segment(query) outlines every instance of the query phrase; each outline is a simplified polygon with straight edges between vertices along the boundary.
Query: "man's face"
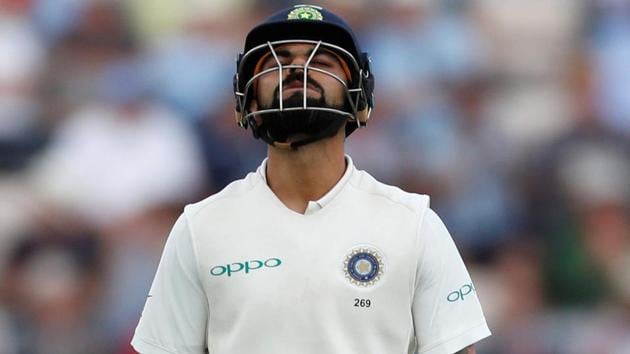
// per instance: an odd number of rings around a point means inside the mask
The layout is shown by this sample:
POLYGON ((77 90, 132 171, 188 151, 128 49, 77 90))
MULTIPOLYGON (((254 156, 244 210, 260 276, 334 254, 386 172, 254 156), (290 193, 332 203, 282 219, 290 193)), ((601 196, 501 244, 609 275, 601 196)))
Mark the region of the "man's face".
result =
MULTIPOLYGON (((310 102, 321 102, 328 107, 340 107, 344 105, 345 99, 345 89, 339 81, 329 75, 309 69, 307 80, 307 88, 306 92, 307 98, 310 102)), ((302 69, 285 69, 282 73, 282 97, 286 107, 302 106, 304 82, 304 73, 302 69)), ((256 93, 258 108, 275 108, 280 97, 279 88, 278 71, 273 71, 260 77, 257 84, 256 93)), ((314 50, 314 45, 308 44, 287 44, 274 48, 279 61, 283 65, 305 65, 314 50)), ((345 83, 349 81, 339 57, 321 46, 310 60, 309 67, 321 69, 336 75, 345 83)), ((272 54, 268 54, 263 60, 260 66, 260 72, 278 66, 278 62, 272 54)))
MULTIPOLYGON (((306 44, 286 44, 274 49, 278 60, 270 53, 262 59, 258 66, 258 72, 273 68, 278 66, 278 61, 284 66, 293 65, 304 66, 312 56, 308 67, 321 69, 337 76, 342 82, 330 75, 312 70, 308 70, 306 91, 304 88, 304 68, 287 68, 282 70, 282 96, 280 92, 279 71, 272 71, 260 77, 255 86, 256 98, 250 107, 252 111, 279 108, 281 97, 284 108, 304 106, 304 94, 306 94, 306 107, 317 107, 334 109, 338 111, 348 111, 344 84, 348 82, 348 69, 337 55, 321 47, 313 54, 314 45, 306 44)), ((345 117, 336 112, 317 110, 299 110, 280 111, 258 115, 256 119, 262 134, 274 141, 285 142, 292 142, 309 137, 318 136, 330 137, 336 134, 346 121, 345 117)))

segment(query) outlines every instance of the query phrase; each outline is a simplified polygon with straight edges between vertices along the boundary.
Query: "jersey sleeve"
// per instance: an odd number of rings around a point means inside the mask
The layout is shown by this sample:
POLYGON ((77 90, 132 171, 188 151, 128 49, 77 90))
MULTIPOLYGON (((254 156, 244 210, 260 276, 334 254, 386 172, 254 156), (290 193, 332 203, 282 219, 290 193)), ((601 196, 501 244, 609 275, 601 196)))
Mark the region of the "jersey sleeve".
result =
POLYGON ((428 354, 452 354, 490 335, 474 286, 462 259, 450 235, 442 221, 431 209, 427 209, 419 228, 419 256, 412 310, 417 347, 417 353, 428 354))
POLYGON ((142 354, 203 354, 206 347, 206 331, 208 312, 208 302, 199 277, 195 253, 192 238, 184 214, 176 222, 168 238, 140 320, 131 343, 135 350, 142 354))

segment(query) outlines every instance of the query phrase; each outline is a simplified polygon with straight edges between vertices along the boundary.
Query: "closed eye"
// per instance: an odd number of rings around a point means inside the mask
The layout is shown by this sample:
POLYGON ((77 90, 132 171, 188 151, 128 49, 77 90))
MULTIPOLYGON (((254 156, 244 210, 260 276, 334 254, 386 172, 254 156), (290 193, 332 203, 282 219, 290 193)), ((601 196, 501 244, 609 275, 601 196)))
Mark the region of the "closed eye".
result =
POLYGON ((321 52, 314 56, 311 63, 313 65, 317 67, 330 67, 334 65, 336 60, 331 54, 325 52, 321 52))
MULTIPOLYGON (((276 67, 278 66, 278 62, 276 60, 273 56, 269 55, 269 56, 264 62, 262 66, 262 70, 270 69, 271 68, 276 67)), ((287 57, 280 57, 279 55, 279 60, 282 66, 288 64, 288 60, 287 57)))
POLYGON ((333 64, 329 61, 323 60, 319 60, 314 58, 311 63, 312 66, 317 67, 321 67, 326 68, 331 66, 333 64))

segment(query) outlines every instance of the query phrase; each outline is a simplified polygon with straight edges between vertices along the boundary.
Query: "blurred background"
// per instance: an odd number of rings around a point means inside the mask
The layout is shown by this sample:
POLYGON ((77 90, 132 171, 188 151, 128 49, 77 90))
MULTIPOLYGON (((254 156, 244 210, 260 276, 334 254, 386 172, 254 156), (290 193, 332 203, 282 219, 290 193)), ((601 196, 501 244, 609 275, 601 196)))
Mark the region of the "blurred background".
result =
MULTIPOLYGON (((318 1, 346 18, 355 28, 365 50, 371 54, 376 78, 376 108, 368 128, 355 133, 346 145, 357 166, 383 181, 410 191, 431 194, 433 207, 443 217, 468 265, 494 335, 478 345, 478 353, 630 353, 630 1, 620 0, 467 0, 376 0, 334 1, 318 1)), ((234 124, 232 82, 235 55, 242 49, 246 31, 273 11, 295 2, 275 0, 182 0, 178 1, 0 0, 0 354, 132 354, 128 344, 142 309, 167 234, 184 205, 210 195, 259 166, 267 146, 234 124)))

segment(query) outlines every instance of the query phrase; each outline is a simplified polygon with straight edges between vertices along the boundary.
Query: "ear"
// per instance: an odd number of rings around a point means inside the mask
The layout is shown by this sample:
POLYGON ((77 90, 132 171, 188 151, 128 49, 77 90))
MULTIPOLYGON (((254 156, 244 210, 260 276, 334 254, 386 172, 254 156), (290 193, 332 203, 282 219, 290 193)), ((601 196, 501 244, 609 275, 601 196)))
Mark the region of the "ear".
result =
POLYGON ((243 117, 250 112, 256 111, 258 109, 258 105, 256 100, 251 100, 248 110, 244 111, 245 112, 240 112, 237 110, 235 110, 235 120, 238 125, 246 129, 248 124, 246 121, 244 121, 243 117))
POLYGON ((363 110, 357 112, 356 117, 356 118, 362 126, 366 126, 369 119, 370 113, 370 108, 366 106, 363 110))

